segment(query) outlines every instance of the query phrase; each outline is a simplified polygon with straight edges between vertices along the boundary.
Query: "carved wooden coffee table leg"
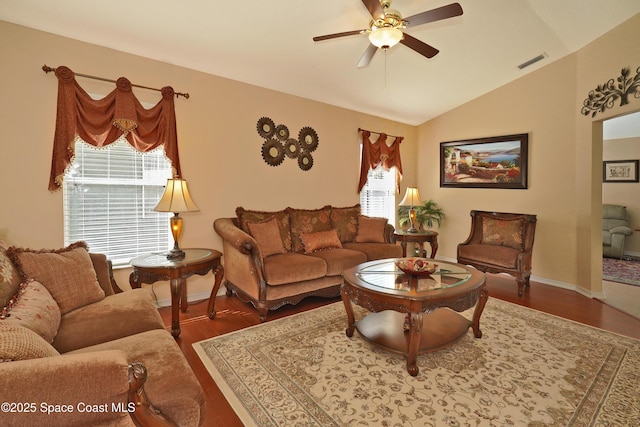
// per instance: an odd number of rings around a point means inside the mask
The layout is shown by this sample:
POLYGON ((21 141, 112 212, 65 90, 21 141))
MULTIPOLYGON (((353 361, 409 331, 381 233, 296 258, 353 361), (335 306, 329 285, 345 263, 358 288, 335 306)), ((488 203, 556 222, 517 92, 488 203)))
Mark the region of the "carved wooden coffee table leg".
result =
POLYGON ((341 297, 346 309, 347 317, 347 327, 345 331, 347 337, 352 337, 354 333, 355 327, 355 317, 351 303, 343 285, 341 288, 341 297))
POLYGON ((475 338, 482 338, 482 332, 479 325, 480 318, 485 306, 488 299, 488 292, 485 281, 481 289, 479 298, 473 313, 472 322, 472 327, 474 334, 475 338))
POLYGON ((417 366, 417 355, 421 340, 423 321, 423 312, 411 312, 409 318, 409 343, 407 355, 407 370, 411 376, 417 376, 419 372, 419 368, 417 366))

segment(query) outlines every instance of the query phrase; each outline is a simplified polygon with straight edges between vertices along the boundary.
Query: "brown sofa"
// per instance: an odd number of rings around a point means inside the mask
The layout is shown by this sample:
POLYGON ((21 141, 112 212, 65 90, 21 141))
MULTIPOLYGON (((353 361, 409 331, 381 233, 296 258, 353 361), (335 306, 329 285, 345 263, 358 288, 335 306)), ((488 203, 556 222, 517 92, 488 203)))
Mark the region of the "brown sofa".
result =
POLYGON ((361 215, 359 204, 348 207, 325 206, 314 210, 287 208, 280 211, 253 211, 238 207, 236 211, 236 218, 220 218, 215 220, 213 226, 223 243, 225 278, 224 282, 229 296, 234 293, 244 301, 250 301, 257 309, 261 320, 265 322, 269 310, 274 310, 286 304, 296 304, 304 298, 310 296, 333 297, 338 296, 343 282, 342 271, 364 262, 378 259, 402 257, 402 248, 394 243, 394 227, 384 218, 371 218, 361 215))
POLYGON ((8 403, 0 416, 4 426, 151 426, 200 426, 204 419, 204 393, 198 381, 172 336, 165 328, 149 289, 136 289, 123 292, 115 285, 110 264, 104 255, 89 254, 83 242, 55 251, 34 251, 13 247, 0 249, 0 363, 0 387, 0 401, 8 403))

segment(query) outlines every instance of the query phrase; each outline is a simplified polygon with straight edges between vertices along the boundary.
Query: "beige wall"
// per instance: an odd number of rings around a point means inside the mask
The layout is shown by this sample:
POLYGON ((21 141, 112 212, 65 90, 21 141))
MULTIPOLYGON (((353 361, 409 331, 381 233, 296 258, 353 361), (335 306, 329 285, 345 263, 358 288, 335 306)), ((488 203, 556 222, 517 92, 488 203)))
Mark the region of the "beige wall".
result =
POLYGON ((533 275, 544 282, 569 287, 577 287, 578 291, 592 295, 601 294, 601 204, 602 120, 640 109, 640 100, 631 99, 629 105, 613 108, 592 118, 583 116, 580 111, 583 101, 596 86, 618 76, 622 67, 632 67, 632 75, 640 65, 640 14, 636 16, 574 54, 548 65, 424 124, 419 127, 418 180, 423 197, 435 198, 447 211, 447 220, 441 231, 441 256, 451 258, 456 257, 456 243, 467 237, 470 222, 468 214, 471 209, 532 213, 538 216, 533 262, 533 275), (529 133, 529 190, 513 190, 439 188, 439 142, 500 135, 529 133))
POLYGON ((578 282, 582 286, 590 286, 591 292, 602 292, 602 239, 601 235, 602 171, 602 122, 607 119, 640 110, 640 100, 631 98, 629 104, 621 107, 617 100, 615 106, 598 115, 594 118, 581 116, 579 108, 591 90, 611 79, 617 79, 623 67, 629 67, 633 76, 640 66, 640 45, 637 41, 640 37, 640 13, 618 27, 579 51, 577 55, 578 72, 576 80, 577 94, 575 114, 577 155, 576 160, 578 165, 576 177, 577 187, 577 249, 578 282))
POLYGON ((575 186, 573 178, 575 174, 575 147, 568 142, 575 140, 574 124, 565 118, 574 111, 575 86, 566 83, 575 80, 575 58, 571 56, 554 63, 424 124, 420 128, 419 163, 419 181, 422 190, 443 205, 448 217, 440 232, 445 236, 440 245, 442 257, 456 258, 456 245, 468 237, 470 226, 469 212, 471 209, 535 214, 538 218, 533 259, 533 275, 567 284, 575 284, 575 274, 569 266, 574 265, 576 251, 574 214, 575 186), (529 153, 528 190, 439 188, 439 142, 504 135, 529 133, 529 153))
MULTIPOLYGON (((630 227, 640 229, 640 183, 602 183, 602 203, 615 204, 626 206, 629 219, 630 227)), ((640 137, 626 138, 606 140, 603 143, 603 160, 635 160, 640 159, 640 137)), ((640 232, 636 231, 625 240, 624 252, 636 256, 640 256, 640 232)))
MULTIPOLYGON (((57 78, 40 70, 43 64, 51 66, 66 65, 76 72, 115 79, 124 75, 133 83, 153 87, 172 86, 177 91, 190 93, 190 99, 179 98, 175 101, 182 172, 201 212, 184 215, 185 227, 181 247, 210 247, 221 250, 222 244, 211 226, 214 218, 233 215, 237 206, 253 209, 280 209, 288 206, 314 208, 329 204, 343 206, 355 204, 360 200, 356 190, 359 173, 359 127, 405 136, 401 147, 406 183, 415 182, 415 157, 417 128, 237 82, 30 29, 0 21, 0 57, 2 61, 0 124, 3 130, 1 180, 5 182, 0 220, 0 238, 11 244, 35 248, 57 248, 63 245, 62 192, 50 193, 47 189, 54 129, 57 89, 57 78), (294 160, 287 159, 278 167, 268 166, 261 157, 262 138, 256 132, 257 119, 264 116, 271 117, 277 124, 284 123, 295 136, 303 126, 312 126, 319 135, 319 148, 313 153, 314 164, 310 171, 302 171, 294 160)), ((201 294, 211 289, 212 279, 196 276, 189 280, 189 295, 201 294)), ((113 89, 113 84, 78 78, 81 85, 90 93, 106 93, 113 89)), ((133 89, 140 100, 155 104, 159 99, 159 92, 133 89)), ((154 286, 159 299, 169 299, 168 282, 154 286)), ((129 269, 117 271, 117 280, 121 286, 128 286, 129 269)))
MULTIPOLYGON (((21 246, 58 248, 63 243, 61 193, 48 193, 47 187, 54 122, 57 81, 53 75, 45 75, 39 67, 65 65, 78 72, 114 78, 125 75, 134 83, 155 87, 171 84, 175 90, 192 94, 190 100, 177 99, 176 106, 183 174, 201 211, 187 215, 182 247, 206 246, 219 249, 222 245, 210 226, 214 218, 233 215, 236 206, 274 210, 290 205, 311 208, 326 204, 347 205, 357 202, 356 185, 359 161, 358 126, 407 137, 401 146, 405 176, 402 192, 407 184, 417 183, 424 199, 433 198, 444 207, 448 217, 441 229, 439 256, 454 260, 456 244, 468 237, 470 209, 524 212, 538 214, 533 273, 537 279, 560 286, 575 287, 586 294, 597 295, 601 292, 601 202, 602 120, 640 109, 640 100, 632 98, 628 106, 613 108, 592 118, 580 115, 580 108, 589 91, 609 79, 617 77, 622 67, 640 67, 640 14, 576 53, 548 65, 418 127, 413 127, 299 98, 21 27, 0 21, 0 57, 2 61, 0 123, 4 131, 2 180, 14 184, 4 186, 4 205, 0 213, 0 238, 21 246), (529 190, 460 189, 439 187, 439 143, 444 141, 529 132, 529 190), (260 153, 261 140, 256 132, 256 120, 265 115, 297 132, 302 126, 312 126, 321 137, 312 170, 303 173, 291 159, 274 168, 263 163, 260 153)), ((80 83, 90 92, 105 93, 111 89, 110 84, 83 79, 80 83)), ((197 278, 189 283, 189 294, 202 293, 211 287, 210 279, 197 278)), ((156 92, 136 90, 137 97, 152 104, 158 100, 156 92)), ((160 299, 168 298, 167 283, 155 287, 160 299)), ((118 272, 118 282, 126 286, 128 270, 118 272)), ((454 90, 465 90, 457 83, 444 81, 454 90)))

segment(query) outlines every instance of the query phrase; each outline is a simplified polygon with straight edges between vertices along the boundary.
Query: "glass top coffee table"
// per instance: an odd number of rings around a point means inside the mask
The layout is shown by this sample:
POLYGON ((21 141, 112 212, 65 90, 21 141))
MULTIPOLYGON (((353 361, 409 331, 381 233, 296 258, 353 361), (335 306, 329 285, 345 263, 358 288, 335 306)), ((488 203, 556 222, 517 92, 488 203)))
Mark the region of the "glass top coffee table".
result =
POLYGON ((406 355, 409 375, 416 376, 419 370, 416 364, 417 355, 446 348, 466 334, 470 326, 476 338, 483 336, 478 323, 488 297, 484 272, 459 264, 436 261, 432 259, 425 260, 438 265, 431 275, 421 276, 406 274, 396 266, 397 259, 386 259, 364 263, 343 272, 344 282, 341 288, 341 296, 346 309, 348 320, 346 335, 352 337, 355 329, 367 340, 392 351, 406 355), (360 306, 372 312, 356 322, 352 304, 360 306), (471 321, 457 313, 475 307, 471 321))

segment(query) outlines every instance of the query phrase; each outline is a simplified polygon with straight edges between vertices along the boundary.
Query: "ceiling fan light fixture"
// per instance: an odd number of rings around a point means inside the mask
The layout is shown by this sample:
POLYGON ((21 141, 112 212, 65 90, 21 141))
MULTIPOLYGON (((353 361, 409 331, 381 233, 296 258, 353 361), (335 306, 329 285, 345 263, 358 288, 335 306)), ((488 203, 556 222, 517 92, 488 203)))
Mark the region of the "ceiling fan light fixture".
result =
POLYGON ((403 34, 401 30, 397 28, 391 27, 382 27, 378 28, 374 27, 368 36, 371 43, 372 44, 379 48, 387 49, 392 47, 399 43, 403 39, 403 34))

